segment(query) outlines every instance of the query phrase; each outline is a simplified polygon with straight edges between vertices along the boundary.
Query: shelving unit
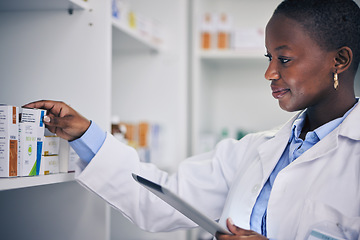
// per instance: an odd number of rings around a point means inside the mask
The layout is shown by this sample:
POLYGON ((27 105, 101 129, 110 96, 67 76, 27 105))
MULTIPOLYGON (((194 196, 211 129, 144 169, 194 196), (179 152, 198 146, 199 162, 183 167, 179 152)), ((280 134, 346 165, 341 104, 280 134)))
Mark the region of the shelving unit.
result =
POLYGON ((45 175, 41 176, 25 177, 3 178, 0 179, 0 191, 18 189, 32 187, 37 186, 41 186, 51 184, 67 182, 76 180, 74 179, 74 173, 58 173, 60 174, 45 175))
POLYGON ((12 1, 1 1, 0 4, 0 11, 4 12, 13 11, 39 11, 62 10, 69 10, 67 9, 72 8, 75 10, 88 10, 90 7, 88 2, 84 0, 34 0, 30 1, 20 0, 14 0, 12 1))
POLYGON ((114 44, 113 49, 115 50, 122 49, 123 51, 126 49, 131 51, 131 49, 137 49, 135 50, 142 49, 149 49, 147 50, 152 51, 155 53, 159 53, 162 49, 163 48, 161 44, 155 42, 149 38, 144 36, 139 32, 122 23, 118 20, 113 18, 112 21, 113 31, 114 41, 113 39, 114 44))
POLYGON ((218 61, 225 60, 235 60, 248 59, 252 59, 263 60, 265 51, 259 50, 246 50, 246 49, 241 51, 241 50, 237 51, 233 50, 205 50, 199 51, 199 58, 202 60, 214 60, 218 61))
POLYGON ((79 8, 84 10, 88 10, 90 8, 87 0, 69 0, 72 4, 73 2, 73 4, 75 8, 79 8))
MULTIPOLYGON (((1 61, 0 72, 1 85, 0 90, 0 102, 17 106, 21 106, 29 102, 42 99, 50 99, 61 100, 68 103, 73 107, 106 130, 110 129, 110 124, 111 48, 111 24, 109 15, 110 1, 89 0, 87 3, 82 0, 13 0, 15 1, 0 1, 0 57, 1 61)), ((55 240, 66 239, 108 239, 109 233, 109 217, 106 213, 106 203, 95 195, 82 187, 74 180, 74 174, 58 174, 43 176, 0 179, 0 193, 2 218, 0 222, 2 238, 7 239, 46 239, 50 238, 55 240), (14 221, 21 229, 14 227, 14 221), (40 235, 34 236, 35 232, 40 235)))
MULTIPOLYGON (((161 159, 154 161, 159 167, 170 172, 174 171, 180 161, 186 158, 187 152, 187 114, 188 65, 187 60, 188 34, 188 0, 176 0, 172 1, 164 0, 132 0, 128 2, 129 6, 134 12, 155 20, 159 23, 164 31, 164 38, 162 44, 157 43, 133 29, 113 18, 112 21, 112 114, 118 116, 120 121, 134 123, 144 121, 161 125, 162 147, 161 159)), ((187 231, 182 231, 163 233, 150 233, 142 230, 132 224, 114 209, 110 209, 111 222, 110 239, 167 239, 182 240, 186 239, 187 231)))
POLYGON ((213 1, 199 0, 193 0, 192 17, 193 21, 192 28, 192 89, 193 103, 191 112, 192 144, 192 153, 195 154, 210 150, 223 137, 221 132, 228 132, 227 137, 237 138, 237 131, 246 132, 260 131, 271 128, 284 122, 289 118, 289 114, 281 110, 277 105, 276 100, 272 99, 269 84, 264 77, 268 62, 264 56, 266 47, 257 49, 221 50, 214 49, 206 50, 200 49, 200 17, 207 13, 226 13, 233 16, 234 28, 249 28, 264 29, 267 22, 280 0, 243 1, 229 0, 225 1, 217 0, 213 1))

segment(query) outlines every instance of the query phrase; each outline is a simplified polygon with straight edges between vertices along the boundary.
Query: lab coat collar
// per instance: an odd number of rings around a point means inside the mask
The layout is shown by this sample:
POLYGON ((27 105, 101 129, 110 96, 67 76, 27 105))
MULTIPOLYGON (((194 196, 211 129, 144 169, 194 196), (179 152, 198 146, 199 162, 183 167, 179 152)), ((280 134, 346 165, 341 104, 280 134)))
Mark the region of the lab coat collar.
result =
POLYGON ((292 131, 293 122, 297 119, 301 112, 297 114, 286 123, 277 131, 270 131, 267 135, 270 139, 262 144, 258 147, 258 151, 262 165, 263 169, 263 185, 268 178, 276 165, 284 151, 288 143, 289 138, 292 131))
POLYGON ((360 133, 359 129, 360 123, 360 102, 358 102, 358 103, 355 107, 350 113, 344 120, 342 124, 339 127, 339 135, 358 141, 360 140, 360 133))
MULTIPOLYGON (((311 161, 324 155, 338 147, 338 137, 333 137, 340 135, 360 142, 360 131, 355 130, 358 128, 360 120, 360 104, 357 105, 344 120, 341 124, 324 138, 303 154, 295 161, 292 164, 311 161)), ((288 143, 292 130, 293 123, 302 112, 299 112, 279 129, 276 131, 269 131, 265 136, 270 139, 259 146, 258 151, 263 169, 263 182, 265 182, 273 170, 285 149, 288 143)))

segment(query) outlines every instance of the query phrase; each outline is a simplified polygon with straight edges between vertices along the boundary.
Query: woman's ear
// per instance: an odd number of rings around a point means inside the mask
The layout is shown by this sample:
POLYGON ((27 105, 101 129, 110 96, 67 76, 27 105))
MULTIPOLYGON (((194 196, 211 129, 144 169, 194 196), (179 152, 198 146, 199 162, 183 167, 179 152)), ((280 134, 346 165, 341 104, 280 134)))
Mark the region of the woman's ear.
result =
POLYGON ((336 51, 335 60, 335 68, 338 74, 339 74, 347 70, 351 65, 353 58, 353 54, 351 48, 350 48, 346 46, 340 48, 336 51))

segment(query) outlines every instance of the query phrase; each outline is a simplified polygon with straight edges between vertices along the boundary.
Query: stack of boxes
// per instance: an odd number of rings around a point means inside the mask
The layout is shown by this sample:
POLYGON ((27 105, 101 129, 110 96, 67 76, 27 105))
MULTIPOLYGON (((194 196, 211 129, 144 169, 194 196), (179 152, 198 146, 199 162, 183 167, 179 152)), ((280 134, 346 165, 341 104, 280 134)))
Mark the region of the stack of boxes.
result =
POLYGON ((41 158, 41 162, 40 175, 46 175, 50 174, 59 173, 59 148, 60 138, 55 135, 50 134, 46 134, 44 144, 44 148, 42 152, 41 158))
POLYGON ((0 177, 14 177, 18 175, 18 136, 19 132, 18 113, 19 109, 17 107, 9 106, 0 106, 0 177))
POLYGON ((62 151, 60 151, 60 138, 52 134, 45 134, 45 127, 43 121, 46 111, 39 109, 33 109, 19 108, 14 106, 0 105, 0 177, 32 176, 41 175, 53 174, 61 172, 73 172, 75 168, 75 161, 79 158, 75 152, 70 147, 66 140, 62 142, 62 151))

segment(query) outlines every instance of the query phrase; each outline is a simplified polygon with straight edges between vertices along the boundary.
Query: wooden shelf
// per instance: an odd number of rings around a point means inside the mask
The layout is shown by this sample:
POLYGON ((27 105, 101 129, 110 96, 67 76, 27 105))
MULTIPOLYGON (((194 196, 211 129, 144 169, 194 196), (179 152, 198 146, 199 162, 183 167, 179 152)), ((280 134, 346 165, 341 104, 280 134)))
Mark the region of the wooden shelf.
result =
POLYGON ((132 51, 133 50, 148 50, 156 52, 160 52, 162 49, 162 44, 157 43, 148 37, 143 35, 139 32, 137 30, 133 29, 117 20, 113 18, 112 21, 112 25, 114 30, 113 33, 113 50, 120 50, 124 51, 128 50, 132 51))
POLYGON ((58 173, 60 174, 55 174, 39 176, 20 177, 8 178, 0 178, 0 191, 7 190, 24 188, 44 185, 58 183, 73 181, 75 180, 74 175, 74 173, 58 173))

